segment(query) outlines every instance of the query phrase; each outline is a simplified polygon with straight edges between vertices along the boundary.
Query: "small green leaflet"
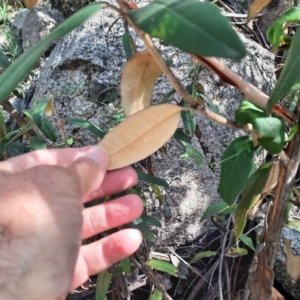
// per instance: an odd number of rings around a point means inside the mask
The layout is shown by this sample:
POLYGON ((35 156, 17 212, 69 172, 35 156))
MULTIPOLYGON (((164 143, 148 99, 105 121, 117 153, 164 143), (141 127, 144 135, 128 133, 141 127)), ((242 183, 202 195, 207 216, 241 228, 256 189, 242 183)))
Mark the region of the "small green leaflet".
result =
POLYGON ((266 114, 270 114, 272 110, 274 105, 289 93, 294 85, 300 81, 300 70, 299 66, 300 56, 300 30, 297 30, 293 37, 291 46, 289 52, 279 79, 276 84, 267 103, 266 110, 266 114))
POLYGON ((23 112, 27 117, 31 119, 38 128, 40 128, 42 125, 42 117, 45 109, 49 102, 50 100, 51 102, 52 98, 47 98, 49 99, 46 99, 36 102, 33 109, 25 109, 23 112))
POLYGON ((213 256, 217 254, 217 252, 215 251, 202 251, 204 252, 200 252, 195 255, 189 263, 191 264, 196 262, 200 260, 201 259, 213 256))
POLYGON ((225 201, 219 201, 215 203, 214 203, 208 207, 204 213, 203 214, 200 221, 202 222, 203 221, 218 213, 219 213, 226 209, 230 207, 225 201))
POLYGON ((93 124, 90 122, 86 120, 77 118, 66 118, 66 121, 78 126, 91 132, 97 136, 98 137, 103 138, 105 134, 97 125, 93 124))
POLYGON ((140 171, 136 171, 136 172, 138 176, 138 180, 141 181, 148 183, 155 184, 153 185, 161 186, 167 188, 169 187, 168 183, 164 180, 160 178, 150 175, 140 171))
POLYGON ((43 139, 40 135, 36 135, 36 136, 31 137, 29 141, 29 145, 30 149, 34 150, 47 149, 47 145, 43 139))
POLYGON ((54 142, 57 140, 57 136, 54 128, 52 124, 46 117, 42 116, 41 120, 42 124, 40 128, 39 128, 47 138, 54 142))
POLYGON ((123 270, 126 274, 129 274, 131 271, 131 265, 129 259, 130 258, 126 258, 122 260, 121 259, 120 263, 123 270))
POLYGON ((232 141, 230 145, 226 148, 223 154, 221 165, 221 173, 219 186, 218 190, 224 201, 230 205, 234 202, 239 193, 241 192, 245 185, 250 175, 252 168, 252 163, 254 152, 254 146, 252 140, 246 136, 242 136, 232 141))
POLYGON ((146 261, 146 265, 150 267, 160 271, 165 272, 173 276, 179 277, 178 276, 178 269, 173 265, 165 261, 153 259, 147 262, 146 261))
POLYGON ((184 1, 172 0, 155 0, 148 5, 135 11, 129 12, 129 17, 144 31, 154 37, 159 38, 172 45, 186 52, 202 56, 213 56, 237 59, 243 58, 246 54, 245 47, 234 30, 230 26, 228 19, 223 16, 215 5, 197 0, 188 0, 184 1))
POLYGON ((162 294, 161 290, 160 292, 156 287, 153 292, 154 293, 151 293, 149 300, 161 300, 163 299, 162 294))
POLYGON ((134 53, 132 53, 132 50, 130 41, 130 37, 129 33, 125 32, 122 37, 123 48, 124 48, 127 60, 129 60, 132 56, 133 58, 134 53))
POLYGON ((10 65, 10 61, 8 60, 6 56, 3 52, 4 51, 0 50, 0 67, 4 69, 5 69, 10 65))
POLYGON ((284 32, 284 24, 288 22, 295 23, 297 23, 300 19, 300 9, 297 7, 293 7, 288 10, 279 18, 275 21, 267 31, 266 35, 269 42, 276 48, 277 48, 285 35, 284 32))
POLYGON ((252 250, 255 251, 255 248, 253 242, 251 238, 243 234, 241 234, 240 237, 241 241, 252 250))
POLYGON ((235 112, 235 118, 237 125, 243 125, 249 123, 251 123, 252 124, 255 119, 259 117, 266 117, 266 116, 263 110, 247 100, 243 100, 236 111, 235 112))

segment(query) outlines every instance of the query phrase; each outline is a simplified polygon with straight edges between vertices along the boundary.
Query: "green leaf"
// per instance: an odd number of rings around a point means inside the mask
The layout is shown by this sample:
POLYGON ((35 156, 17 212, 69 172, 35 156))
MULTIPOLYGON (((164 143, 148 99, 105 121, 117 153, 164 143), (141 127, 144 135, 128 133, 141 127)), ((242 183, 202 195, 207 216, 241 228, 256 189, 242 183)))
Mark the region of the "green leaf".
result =
POLYGON ((185 134, 181 128, 178 128, 175 132, 173 136, 178 143, 182 146, 186 148, 188 146, 186 145, 191 145, 191 141, 189 137, 185 134))
POLYGON ((98 137, 102 138, 105 136, 105 132, 104 132, 96 125, 89 122, 89 121, 77 118, 67 118, 66 121, 78 126, 84 129, 86 129, 93 133, 94 134, 98 137))
POLYGON ((260 166, 260 167, 250 178, 247 183, 243 192, 241 200, 235 213, 235 218, 234 233, 236 241, 237 241, 239 237, 242 233, 246 223, 247 215, 248 211, 252 208, 263 192, 266 184, 268 180, 273 166, 273 162, 269 162, 260 166))
POLYGON ((0 77, 0 102, 4 100, 15 88, 22 79, 31 71, 34 66, 36 61, 53 42, 61 38, 70 32, 74 29, 82 24, 90 17, 101 9, 103 5, 102 3, 97 3, 95 4, 89 5, 74 14, 69 18, 57 27, 49 34, 41 40, 30 49, 17 58, 3 73, 0 77))
POLYGON ((30 150, 25 144, 17 142, 10 142, 6 144, 0 144, 0 159, 8 158, 13 157, 29 152, 30 150))
POLYGON ((234 30, 230 26, 228 19, 221 15, 220 11, 215 5, 194 0, 179 1, 177 0, 155 0, 148 5, 142 8, 129 13, 129 17, 144 31, 154 37, 159 38, 172 45, 186 52, 202 56, 213 56, 240 59, 246 55, 246 51, 245 47, 234 30))
POLYGON ((255 119, 260 117, 264 117, 266 116, 263 110, 252 103, 246 100, 243 100, 238 108, 235 112, 235 118, 237 125, 243 125, 249 123, 251 123, 252 124, 255 119))
POLYGON ((150 216, 144 215, 141 216, 141 217, 146 224, 152 226, 161 227, 161 223, 156 219, 150 216))
POLYGON ((296 7, 292 7, 283 14, 280 18, 275 21, 267 31, 266 35, 269 42, 277 49, 284 35, 284 23, 288 22, 297 23, 300 19, 300 9, 296 7))
POLYGON ((230 145, 226 148, 223 154, 221 165, 221 173, 219 186, 218 190, 224 201, 230 205, 234 202, 239 193, 241 192, 245 185, 250 175, 252 167, 252 162, 254 154, 254 146, 252 141, 246 136, 242 136, 232 141, 230 145))
MULTIPOLYGON (((55 144, 55 148, 66 148, 66 144, 63 142, 61 143, 60 143, 56 145, 55 144)), ((71 146, 72 145, 74 141, 73 138, 69 138, 68 140, 67 138, 67 142, 68 146, 71 146)))
POLYGON ((241 241, 252 250, 255 251, 255 248, 253 242, 251 238, 243 234, 241 234, 240 237, 241 241))
POLYGON ((130 37, 129 33, 125 32, 122 37, 122 41, 123 47, 124 48, 127 60, 129 60, 132 56, 133 58, 134 53, 132 53, 131 43, 130 41, 130 37))
POLYGON ((158 186, 156 185, 151 184, 151 188, 153 193, 154 193, 156 198, 159 202, 160 206, 162 204, 162 200, 163 200, 162 194, 158 186))
POLYGON ((272 154, 277 154, 281 152, 283 148, 284 144, 285 130, 285 124, 281 119, 273 117, 265 117, 263 118, 256 118, 253 122, 253 128, 259 132, 260 132, 261 136, 258 140, 259 144, 265 149, 272 154))
POLYGON ((3 52, 4 51, 0 50, 0 68, 1 66, 4 70, 5 69, 10 65, 10 61, 8 60, 6 56, 3 52))
POLYGON ((183 159, 186 158, 196 159, 196 163, 198 167, 199 166, 202 164, 203 160, 203 156, 201 152, 197 149, 188 144, 186 146, 186 152, 183 154, 179 156, 179 157, 183 159))
POLYGON ((130 226, 133 228, 138 229, 140 230, 143 236, 144 237, 150 241, 154 243, 156 242, 156 238, 152 232, 151 232, 147 226, 145 221, 141 218, 141 217, 134 220, 135 221, 130 222, 130 226))
MULTIPOLYGON (((184 125, 187 131, 192 135, 194 134, 196 127, 196 122, 194 114, 192 114, 192 111, 194 110, 189 109, 187 110, 183 110, 181 113, 181 117, 184 125)), ((184 107, 188 105, 186 101, 182 100, 179 105, 184 107)), ((189 90, 189 87, 186 89, 189 90)))
POLYGON ((24 114, 33 121, 35 125, 39 128, 42 126, 42 119, 43 113, 47 105, 52 99, 53 98, 50 98, 43 100, 36 103, 33 109, 27 109, 23 111, 24 114))
POLYGON ((52 141, 55 142, 57 139, 56 133, 54 128, 50 121, 44 116, 42 116, 41 120, 42 124, 40 128, 40 129, 44 135, 52 141))
POLYGON ((107 270, 100 272, 97 277, 96 288, 96 300, 104 300, 106 299, 106 295, 108 291, 112 276, 112 273, 111 273, 107 270))
POLYGON ((149 261, 145 263, 148 266, 155 269, 160 271, 165 272, 173 276, 174 276, 178 277, 177 272, 178 274, 178 269, 173 265, 168 262, 165 261, 152 259, 152 260, 149 261))
POLYGON ((216 214, 221 212, 226 209, 230 207, 225 201, 219 201, 209 206, 203 214, 200 220, 201 222, 207 219, 216 214))
POLYGON ((198 91, 197 91, 199 95, 203 98, 204 101, 208 103, 211 108, 213 112, 220 115, 220 111, 217 105, 215 105, 209 97, 203 93, 202 93, 198 91))
POLYGON ((233 257, 233 258, 247 255, 248 253, 247 249, 236 247, 230 247, 232 248, 228 249, 225 255, 229 257, 233 257))
POLYGON ((201 259, 213 256, 217 254, 217 252, 215 251, 203 251, 205 252, 200 252, 195 255, 189 263, 191 264, 196 262, 200 260, 201 259))
POLYGON ((270 114, 273 108, 273 106, 290 92, 295 83, 298 83, 300 80, 300 69, 299 65, 300 59, 300 30, 297 30, 293 37, 292 42, 289 53, 278 81, 275 86, 267 103, 266 110, 266 114, 270 114))
POLYGON ((6 126, 3 113, 1 109, 0 111, 0 143, 1 143, 5 142, 6 138, 6 126))
POLYGON ((124 271, 127 275, 128 274, 131 272, 131 267, 130 263, 129 258, 126 258, 122 260, 121 259, 120 263, 123 269, 123 273, 124 271))
POLYGON ((43 139, 40 135, 35 135, 37 136, 32 136, 29 141, 29 145, 30 149, 35 150, 43 149, 47 149, 47 145, 43 139))
POLYGON ((152 292, 149 298, 149 300, 161 300, 163 299, 162 294, 161 290, 160 292, 156 287, 153 292, 153 294, 152 292))
POLYGON ((161 186, 167 188, 169 187, 168 183, 164 180, 160 178, 150 175, 140 171, 136 171, 136 172, 138 176, 138 180, 141 181, 148 183, 155 184, 153 185, 161 186))

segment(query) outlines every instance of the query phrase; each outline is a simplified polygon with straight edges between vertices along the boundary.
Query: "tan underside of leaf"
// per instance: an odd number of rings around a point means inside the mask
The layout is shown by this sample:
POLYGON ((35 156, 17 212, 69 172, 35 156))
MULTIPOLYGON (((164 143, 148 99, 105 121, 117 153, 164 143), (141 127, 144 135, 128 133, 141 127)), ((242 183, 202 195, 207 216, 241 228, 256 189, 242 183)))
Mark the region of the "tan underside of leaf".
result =
POLYGON ((254 0, 252 4, 250 6, 248 12, 248 22, 249 22, 255 18, 262 10, 264 8, 272 1, 270 0, 254 0))
POLYGON ((121 168, 137 162, 145 158, 163 146, 174 133, 178 126, 181 111, 183 108, 175 105, 167 104, 152 106, 137 113, 129 117, 117 126, 110 132, 106 135, 100 143, 100 146, 104 147, 108 152, 110 156, 110 164, 108 169, 111 170, 121 168))
POLYGON ((140 52, 127 62, 125 66, 122 74, 120 90, 121 90, 121 97, 125 115, 129 116, 149 106, 150 106, 151 98, 154 85, 157 79, 162 73, 160 68, 152 56, 149 52, 140 52))
POLYGON ((284 245, 283 249, 286 255, 286 266, 287 272, 290 277, 294 283, 296 282, 300 274, 300 256, 295 256, 292 251, 290 247, 291 243, 291 241, 287 239, 284 239, 284 245))
POLYGON ((38 0, 23 0, 23 1, 25 5, 28 9, 31 9, 37 4, 38 0))
POLYGON ((270 192, 277 186, 279 174, 280 169, 280 165, 279 162, 274 162, 274 163, 271 170, 270 171, 268 179, 262 192, 262 194, 265 194, 270 192))
POLYGON ((46 106, 44 110, 45 115, 49 117, 51 117, 53 112, 54 105, 53 100, 50 100, 46 106))

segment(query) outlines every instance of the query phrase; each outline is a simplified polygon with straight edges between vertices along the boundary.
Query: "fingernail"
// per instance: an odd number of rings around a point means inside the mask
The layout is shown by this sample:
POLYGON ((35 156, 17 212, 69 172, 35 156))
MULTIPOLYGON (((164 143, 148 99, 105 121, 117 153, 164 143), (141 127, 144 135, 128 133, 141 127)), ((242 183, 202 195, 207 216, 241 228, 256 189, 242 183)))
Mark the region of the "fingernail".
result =
POLYGON ((105 151, 102 147, 98 146, 95 146, 93 147, 87 151, 88 152, 83 153, 83 157, 92 159, 93 160, 97 162, 97 163, 101 163, 106 158, 105 151), (105 157, 105 158, 103 157, 104 155, 105 157))

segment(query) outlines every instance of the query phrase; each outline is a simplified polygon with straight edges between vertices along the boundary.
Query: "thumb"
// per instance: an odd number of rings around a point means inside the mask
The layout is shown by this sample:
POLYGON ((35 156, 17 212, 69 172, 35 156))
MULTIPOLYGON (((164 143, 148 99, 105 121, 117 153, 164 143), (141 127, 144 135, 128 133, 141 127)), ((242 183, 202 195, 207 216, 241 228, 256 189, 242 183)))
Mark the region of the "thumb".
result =
POLYGON ((83 200, 86 198, 100 187, 105 176, 109 165, 109 156, 105 149, 99 146, 93 146, 79 158, 66 166, 72 173, 76 176, 79 183, 81 192, 81 196, 83 200))

